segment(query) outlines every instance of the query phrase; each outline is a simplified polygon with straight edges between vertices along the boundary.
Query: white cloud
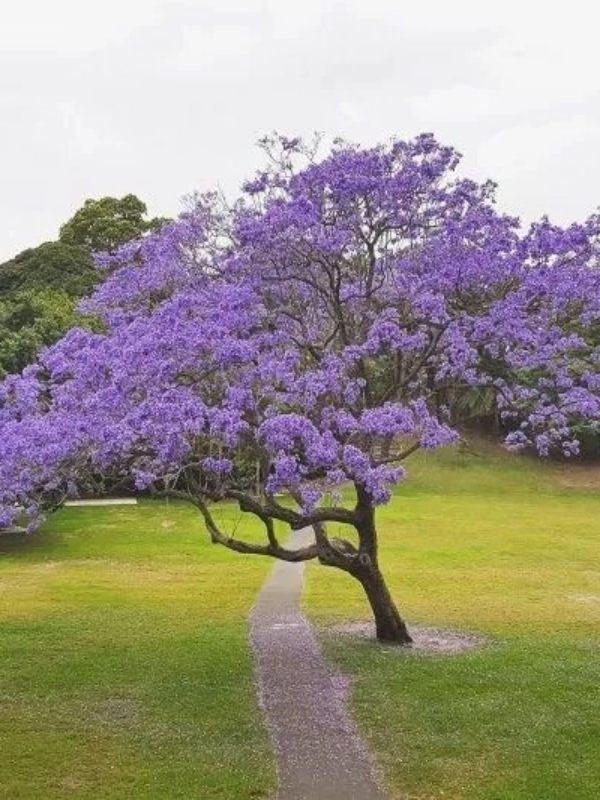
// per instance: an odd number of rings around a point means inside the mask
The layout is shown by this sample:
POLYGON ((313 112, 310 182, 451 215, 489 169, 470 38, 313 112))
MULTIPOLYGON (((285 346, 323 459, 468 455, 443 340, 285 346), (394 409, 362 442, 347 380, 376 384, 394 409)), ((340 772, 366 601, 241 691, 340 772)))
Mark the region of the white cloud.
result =
POLYGON ((103 136, 88 124, 72 102, 61 102, 57 109, 61 119, 66 138, 75 152, 84 156, 91 156, 95 154, 102 148, 107 148, 111 149, 120 146, 118 141, 103 136))
POLYGON ((110 46, 126 39, 129 34, 141 26, 156 24, 160 11, 168 8, 169 0, 103 0, 97 3, 83 2, 79 0, 21 0, 17 3, 11 3, 9 9, 3 4, 4 8, 0 13, 0 49, 5 53, 50 53, 57 57, 79 55, 110 46))
POLYGON ((357 104, 348 100, 341 100, 338 105, 339 110, 341 114, 352 122, 357 123, 361 122, 363 118, 363 114, 357 104))
POLYGON ((600 130, 600 122, 591 120, 582 114, 566 119, 559 119, 536 125, 526 123, 501 131, 482 143, 477 151, 475 160, 481 174, 493 174, 499 184, 499 200, 504 210, 523 215, 526 219, 537 218, 547 213, 565 223, 586 217, 593 212, 600 200, 600 164, 588 155, 595 152, 600 130))
POLYGON ((527 181, 530 172, 538 170, 540 166, 554 163, 558 166, 563 153, 571 149, 577 150, 587 142, 593 148, 600 131, 598 123, 591 123, 589 119, 582 114, 567 119, 557 120, 535 125, 525 123, 501 131, 483 142, 478 150, 477 159, 482 168, 492 170, 509 179, 520 175, 527 181))
POLYGON ((224 62, 228 62, 229 66, 234 63, 244 62, 253 56, 252 50, 260 44, 256 34, 240 25, 229 25, 221 24, 208 28, 199 26, 189 28, 183 31, 180 47, 174 55, 173 61, 175 65, 189 69, 198 69, 213 65, 217 68, 224 62))
POLYGON ((182 194, 220 184, 231 194, 259 164, 254 142, 264 131, 276 128, 289 133, 319 131, 369 144, 392 135, 410 136, 427 129, 465 153, 464 173, 499 179, 502 205, 528 219, 546 210, 562 222, 591 211, 600 201, 600 162, 594 150, 600 127, 600 51, 596 45, 600 11, 588 0, 571 0, 567 6, 534 0, 508 0, 496 5, 468 0, 431 0, 424 5, 402 0, 108 0, 92 4, 74 0, 23 0, 4 4, 0 13, 0 198, 0 260, 51 235, 86 197, 134 191, 150 204, 153 213, 175 214, 182 194))

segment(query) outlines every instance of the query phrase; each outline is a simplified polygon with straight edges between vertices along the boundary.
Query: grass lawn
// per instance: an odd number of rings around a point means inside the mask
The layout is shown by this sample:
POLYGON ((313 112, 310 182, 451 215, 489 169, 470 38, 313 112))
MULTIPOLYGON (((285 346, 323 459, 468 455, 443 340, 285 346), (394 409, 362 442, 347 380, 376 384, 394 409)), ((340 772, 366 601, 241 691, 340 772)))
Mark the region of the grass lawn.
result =
MULTIPOLYGON (((484 633, 489 639, 489 646, 466 654, 436 657, 387 651, 369 643, 334 636, 324 628, 323 637, 329 656, 354 679, 353 708, 377 755, 393 797, 426 800, 597 800, 600 796, 600 486, 589 488, 589 470, 545 465, 483 449, 479 456, 451 452, 415 458, 410 465, 410 479, 402 486, 391 504, 379 512, 383 566, 407 620, 484 633)), ((341 619, 364 619, 368 613, 358 585, 330 571, 325 582, 324 568, 310 567, 305 606, 314 620, 324 626, 341 619)))
POLYGON ((10 800, 51 800, 55 798, 133 798, 230 800, 269 797, 276 782, 272 757, 257 705, 247 638, 246 615, 270 565, 264 560, 239 557, 223 548, 210 545, 194 510, 186 505, 145 502, 138 507, 68 508, 53 516, 40 536, 27 540, 0 536, 0 797, 10 800))
MULTIPOLYGON (((413 459, 409 478, 390 505, 380 511, 383 565, 408 620, 484 633, 490 645, 467 654, 437 657, 398 652, 332 635, 328 627, 334 621, 365 618, 367 609, 359 588, 346 576, 316 565, 309 567, 306 608, 322 629, 328 655, 354 679, 353 707, 396 797, 425 800, 598 800, 600 787, 600 489, 585 488, 589 472, 542 465, 484 449, 478 456, 450 452, 413 459)), ((51 519, 40 536, 27 539, 0 537, 0 797, 15 800, 169 798, 230 800, 272 797, 276 780, 273 760, 256 701, 247 636, 247 614, 270 564, 210 545, 194 510, 184 505, 144 501, 139 506, 64 509, 51 519)), ((235 526, 238 516, 230 507, 221 512, 226 527, 235 526)), ((244 535, 253 532, 244 516, 244 535)))

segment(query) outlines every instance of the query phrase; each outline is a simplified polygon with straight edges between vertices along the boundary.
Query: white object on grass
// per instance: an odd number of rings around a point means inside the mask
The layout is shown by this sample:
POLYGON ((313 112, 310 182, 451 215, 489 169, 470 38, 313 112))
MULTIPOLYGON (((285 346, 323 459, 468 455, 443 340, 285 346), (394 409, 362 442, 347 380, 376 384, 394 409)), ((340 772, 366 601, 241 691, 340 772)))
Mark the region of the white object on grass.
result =
POLYGON ((100 506, 121 505, 137 505, 137 498, 99 498, 97 499, 83 499, 66 501, 64 505, 70 507, 100 506))

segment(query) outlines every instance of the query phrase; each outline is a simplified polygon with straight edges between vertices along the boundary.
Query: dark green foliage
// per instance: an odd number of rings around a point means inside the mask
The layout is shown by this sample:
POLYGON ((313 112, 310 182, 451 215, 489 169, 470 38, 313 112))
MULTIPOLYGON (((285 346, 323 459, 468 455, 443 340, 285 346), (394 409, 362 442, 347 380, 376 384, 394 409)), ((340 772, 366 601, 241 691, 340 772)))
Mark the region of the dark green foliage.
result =
POLYGON ((16 373, 32 362, 42 347, 53 343, 76 323, 75 301, 68 293, 60 289, 30 289, 15 293, 4 298, 0 297, 0 379, 9 373, 16 373))
POLYGON ((579 426, 576 430, 577 437, 580 442, 582 456, 587 459, 600 460, 600 422, 579 426))
POLYGON ((98 275, 90 251, 83 246, 58 241, 44 243, 37 247, 25 250, 9 261, 0 266, 0 297, 24 290, 55 289, 66 293, 72 297, 82 296, 90 291, 98 280, 98 275))
POLYGON ((90 293, 101 277, 94 265, 93 251, 111 250, 160 226, 165 221, 157 218, 146 220, 147 206, 131 193, 122 198, 105 197, 97 200, 89 199, 60 230, 60 238, 23 251, 0 266, 0 379, 7 374, 18 372, 34 360, 41 348, 54 343, 76 324, 84 324, 76 311, 78 299, 90 293))
POLYGON ((71 327, 77 324, 76 301, 91 290, 98 280, 98 274, 90 252, 85 247, 59 242, 47 242, 37 247, 25 250, 10 261, 0 266, 0 379, 7 374, 18 372, 34 360, 41 348, 54 343, 71 327))

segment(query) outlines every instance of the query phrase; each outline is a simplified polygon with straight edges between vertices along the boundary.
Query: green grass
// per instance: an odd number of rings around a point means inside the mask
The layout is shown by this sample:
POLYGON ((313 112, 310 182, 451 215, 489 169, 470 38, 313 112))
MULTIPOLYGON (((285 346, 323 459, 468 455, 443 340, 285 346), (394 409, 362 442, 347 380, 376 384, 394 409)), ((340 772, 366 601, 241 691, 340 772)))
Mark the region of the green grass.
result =
MULTIPOLYGON (((410 477, 389 506, 379 511, 383 566, 407 620, 485 634, 488 646, 462 655, 438 657, 404 653, 333 635, 328 626, 335 621, 366 618, 367 608, 359 587, 346 576, 316 565, 309 568, 306 609, 321 627, 328 654, 353 680, 353 709, 377 756, 394 797, 425 800, 594 800, 600 797, 600 496, 586 469, 554 467, 481 448, 480 456, 452 452, 415 458, 410 465, 410 477)), ((73 508, 56 513, 39 536, 27 539, 0 536, 0 797, 12 800, 171 798, 229 800, 272 797, 275 784, 273 759, 257 705, 247 635, 247 615, 270 564, 258 558, 246 558, 209 544, 196 513, 189 506, 146 501, 135 507, 73 508)), ((220 512, 226 528, 234 525, 238 514, 228 507, 220 512)), ((244 536, 257 533, 244 517, 244 536)))
POLYGON ((209 544, 195 512, 186 505, 144 502, 139 507, 68 508, 53 516, 40 536, 23 542, 22 538, 0 537, 0 796, 12 800, 67 798, 141 798, 229 799, 269 797, 275 784, 273 760, 256 701, 247 636, 247 614, 269 565, 260 559, 244 558, 209 544))
POLYGON ((310 614, 321 625, 328 654, 354 680, 353 708, 381 764, 394 798, 489 800, 597 800, 600 790, 600 491, 587 488, 588 470, 550 466, 484 449, 479 456, 450 452, 414 459, 408 479, 389 506, 379 512, 383 566, 395 595, 409 621, 483 633, 490 643, 482 649, 459 655, 437 657, 400 653, 370 643, 331 635, 326 626, 338 620, 367 618, 368 612, 359 587, 345 577, 311 566, 305 603, 310 614))

